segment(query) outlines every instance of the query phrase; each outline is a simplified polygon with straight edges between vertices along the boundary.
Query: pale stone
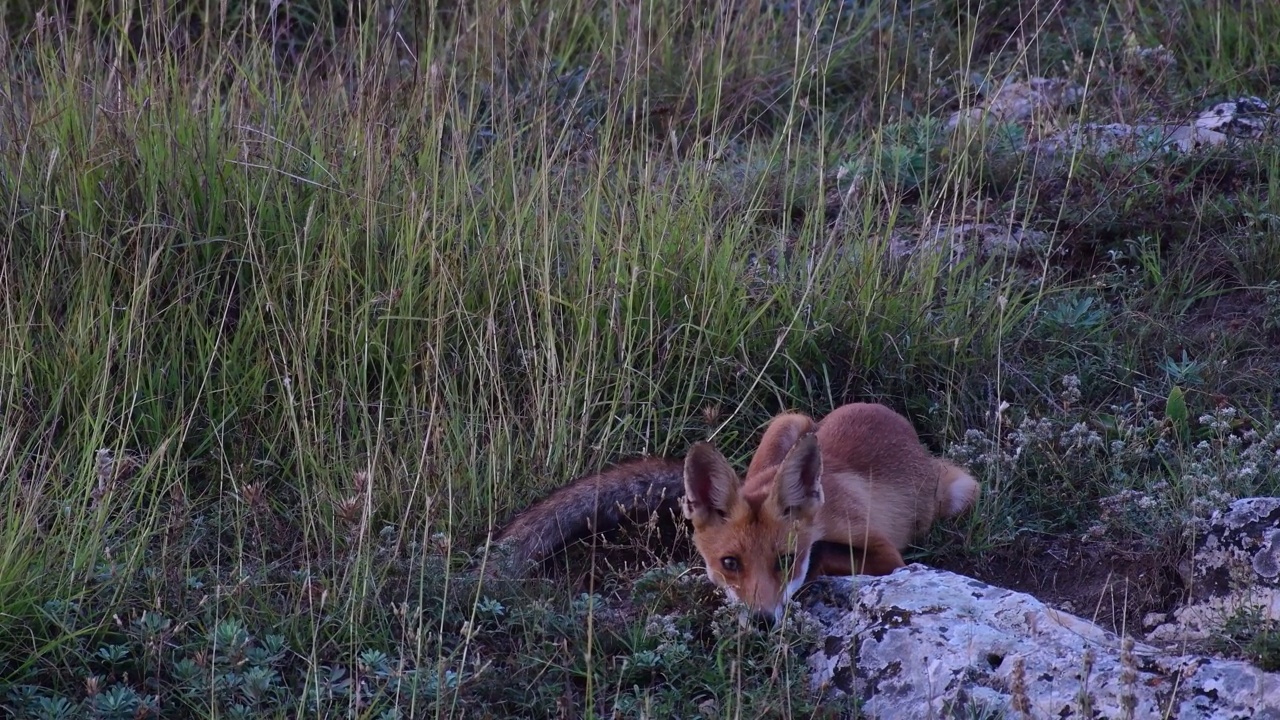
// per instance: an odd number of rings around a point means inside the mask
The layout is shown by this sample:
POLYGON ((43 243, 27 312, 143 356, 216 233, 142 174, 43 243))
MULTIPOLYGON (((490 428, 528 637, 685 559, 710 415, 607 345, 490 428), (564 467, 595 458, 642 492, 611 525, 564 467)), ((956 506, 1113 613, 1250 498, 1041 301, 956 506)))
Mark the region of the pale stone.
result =
POLYGON ((992 122, 1009 122, 1020 123, 1030 121, 1039 113, 1056 111, 1080 101, 1084 93, 1080 86, 1065 79, 1032 77, 1024 81, 1008 81, 996 88, 978 105, 952 114, 948 121, 948 128, 955 128, 959 126, 992 122))
POLYGON ((974 579, 913 564, 883 578, 829 578, 818 584, 805 610, 826 628, 818 648, 808 658, 815 686, 829 693, 849 693, 861 698, 865 716, 875 718, 953 717, 982 712, 1021 718, 1017 706, 1024 701, 1025 717, 1186 718, 1280 718, 1280 674, 1267 673, 1244 662, 1170 653, 1144 643, 1134 643, 1126 652, 1121 638, 1085 620, 1054 609, 1028 595, 988 585, 974 579))
POLYGON ((1234 501, 1227 510, 1214 513, 1198 544, 1189 567, 1184 570, 1184 580, 1190 589, 1189 601, 1173 612, 1172 620, 1155 628, 1149 635, 1149 641, 1168 644, 1201 641, 1219 634, 1226 620, 1237 613, 1248 612, 1259 620, 1280 621, 1280 498, 1247 498, 1234 501))

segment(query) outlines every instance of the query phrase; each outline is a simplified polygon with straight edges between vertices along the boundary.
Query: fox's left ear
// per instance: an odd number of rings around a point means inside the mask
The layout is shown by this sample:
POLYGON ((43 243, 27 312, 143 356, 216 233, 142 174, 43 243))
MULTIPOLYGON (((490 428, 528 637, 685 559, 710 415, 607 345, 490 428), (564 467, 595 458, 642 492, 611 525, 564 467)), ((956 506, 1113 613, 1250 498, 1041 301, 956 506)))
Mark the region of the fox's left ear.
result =
POLYGON ((773 501, 783 517, 801 517, 816 514, 824 500, 821 482, 822 457, 815 433, 808 433, 800 438, 787 454, 777 470, 776 483, 772 492, 773 501))
POLYGON ((738 500, 739 479, 723 455, 707 442, 700 442, 693 445, 686 456, 684 473, 685 497, 682 504, 685 517, 692 521, 696 528, 720 521, 727 517, 732 507, 738 500))

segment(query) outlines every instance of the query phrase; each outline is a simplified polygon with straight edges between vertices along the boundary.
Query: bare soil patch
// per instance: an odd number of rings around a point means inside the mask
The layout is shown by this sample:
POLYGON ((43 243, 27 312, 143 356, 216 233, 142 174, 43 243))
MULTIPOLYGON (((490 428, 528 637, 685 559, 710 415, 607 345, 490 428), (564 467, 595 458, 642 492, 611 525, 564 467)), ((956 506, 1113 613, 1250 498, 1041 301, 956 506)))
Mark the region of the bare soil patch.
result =
POLYGON ((1177 566, 1188 553, 1182 548, 1153 548, 1151 543, 1135 541, 1086 541, 1068 537, 1025 536, 1011 546, 979 557, 960 559, 946 559, 932 564, 936 567, 978 579, 989 584, 1027 593, 1056 608, 1087 619, 1112 632, 1140 637, 1146 633, 1141 620, 1150 612, 1171 612, 1185 597, 1185 586, 1177 566))

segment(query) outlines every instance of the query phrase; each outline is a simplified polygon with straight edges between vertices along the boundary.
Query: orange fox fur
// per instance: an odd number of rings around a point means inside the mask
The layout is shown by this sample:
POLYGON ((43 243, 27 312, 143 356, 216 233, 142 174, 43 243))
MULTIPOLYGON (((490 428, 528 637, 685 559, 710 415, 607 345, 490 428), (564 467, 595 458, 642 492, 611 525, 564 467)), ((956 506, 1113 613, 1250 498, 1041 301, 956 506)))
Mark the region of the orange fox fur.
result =
POLYGON ((693 539, 712 581, 758 614, 777 619, 790 596, 807 580, 821 575, 886 574, 905 564, 900 553, 913 539, 926 532, 937 518, 958 515, 973 506, 980 487, 966 470, 930 454, 906 419, 886 406, 860 403, 841 406, 817 423, 803 414, 783 414, 772 419, 742 481, 719 451, 705 441, 692 446, 683 462, 645 457, 571 482, 517 515, 494 539, 512 548, 517 563, 540 562, 570 541, 651 513, 673 511, 680 489, 685 493, 679 505, 693 526, 693 539))
POLYGON ((692 522, 694 543, 704 560, 711 580, 760 615, 779 617, 787 600, 806 580, 819 575, 887 574, 904 565, 900 550, 929 529, 936 518, 954 516, 970 508, 978 498, 978 484, 964 469, 930 454, 907 419, 883 405, 857 403, 841 406, 817 423, 803 414, 783 414, 772 420, 741 482, 725 458, 707 442, 695 444, 686 456, 684 514, 692 522), (816 558, 810 555, 816 543, 821 543, 816 558), (831 550, 846 545, 847 552, 831 550))

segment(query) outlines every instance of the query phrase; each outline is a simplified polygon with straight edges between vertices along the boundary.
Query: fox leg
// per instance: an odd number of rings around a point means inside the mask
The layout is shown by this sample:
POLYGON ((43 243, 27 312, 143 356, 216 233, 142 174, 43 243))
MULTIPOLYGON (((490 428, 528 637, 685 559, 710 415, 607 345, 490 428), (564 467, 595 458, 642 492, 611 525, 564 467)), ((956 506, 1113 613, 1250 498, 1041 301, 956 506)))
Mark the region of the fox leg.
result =
POLYGON ((808 578, 812 580, 822 576, 848 576, 857 574, 856 562, 859 551, 845 544, 820 541, 812 545, 808 578))
POLYGON ((869 575, 887 575, 897 568, 904 567, 905 563, 898 549, 891 543, 883 538, 870 537, 862 555, 862 574, 869 575))
POLYGON ((812 546, 808 578, 812 580, 820 576, 848 576, 857 574, 874 575, 886 575, 905 564, 901 554, 893 544, 882 538, 867 538, 866 547, 858 547, 827 541, 820 541, 812 546))

